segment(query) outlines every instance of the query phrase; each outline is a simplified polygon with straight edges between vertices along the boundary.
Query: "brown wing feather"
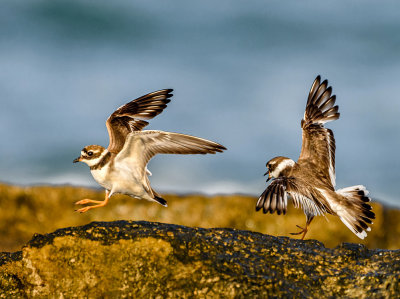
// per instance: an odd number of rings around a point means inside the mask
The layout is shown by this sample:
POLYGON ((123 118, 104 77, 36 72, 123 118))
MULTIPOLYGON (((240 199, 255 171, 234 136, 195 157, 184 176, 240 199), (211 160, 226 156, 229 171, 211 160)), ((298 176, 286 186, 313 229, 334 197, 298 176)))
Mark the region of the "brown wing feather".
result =
POLYGON ((157 154, 214 154, 217 152, 221 152, 227 148, 215 142, 193 136, 183 134, 159 131, 145 131, 140 133, 140 137, 145 147, 143 154, 144 160, 144 167, 152 157, 157 154))
POLYGON ((145 131, 130 133, 127 137, 124 147, 116 158, 116 163, 123 163, 130 168, 140 172, 142 176, 146 176, 146 166, 150 159, 157 154, 214 154, 217 152, 221 152, 227 148, 215 142, 193 136, 175 133, 159 131, 147 130, 145 131))
POLYGON ((108 152, 117 153, 122 149, 128 134, 134 131, 139 131, 149 124, 146 120, 153 118, 162 112, 170 101, 169 97, 172 97, 172 89, 165 89, 159 91, 153 92, 136 99, 120 107, 107 119, 106 124, 109 135, 110 141, 108 148, 108 152))
POLYGON ((273 213, 276 211, 279 216, 281 213, 286 214, 287 208, 287 199, 289 194, 292 198, 296 208, 301 205, 306 215, 311 216, 321 215, 325 213, 331 213, 332 211, 329 205, 321 194, 312 187, 307 185, 308 184, 293 177, 286 177, 282 176, 273 180, 271 183, 261 195, 258 200, 256 206, 256 211, 263 209, 263 213, 273 213))
POLYGON ((317 170, 329 187, 334 188, 335 184, 335 149, 336 149, 334 136, 332 131, 324 127, 324 123, 338 119, 340 115, 338 112, 338 105, 334 106, 336 99, 335 95, 331 96, 332 92, 332 88, 327 86, 329 81, 325 80, 320 84, 321 79, 319 75, 312 85, 309 95, 303 120, 301 122, 301 126, 303 130, 302 137, 303 141, 301 153, 298 162, 300 164, 312 164, 317 170))

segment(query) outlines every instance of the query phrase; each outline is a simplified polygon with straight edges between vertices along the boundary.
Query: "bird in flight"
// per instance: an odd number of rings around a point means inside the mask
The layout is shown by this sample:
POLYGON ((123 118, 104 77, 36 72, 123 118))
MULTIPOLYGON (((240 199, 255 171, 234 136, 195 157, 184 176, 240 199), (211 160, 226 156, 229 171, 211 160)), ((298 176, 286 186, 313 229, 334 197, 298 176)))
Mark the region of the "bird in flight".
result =
POLYGON ((150 93, 134 100, 120 107, 107 119, 106 124, 110 141, 108 148, 97 145, 90 145, 83 148, 79 157, 72 162, 85 162, 90 168, 93 177, 105 190, 105 200, 99 201, 86 198, 75 203, 79 205, 93 204, 76 210, 83 213, 91 209, 105 206, 112 195, 117 193, 125 194, 138 199, 144 199, 156 202, 167 207, 167 202, 152 188, 148 176, 152 174, 147 168, 148 161, 157 154, 214 154, 227 149, 223 146, 212 141, 188 135, 156 130, 141 130, 149 124, 146 120, 151 119, 161 113, 167 106, 172 96, 172 89, 166 89, 150 93))
POLYGON ((360 185, 335 190, 335 140, 332 130, 325 128, 325 123, 339 119, 338 105, 335 106, 336 96, 332 95, 332 88, 328 86, 328 81, 324 80, 321 84, 321 77, 317 76, 311 87, 309 94, 304 116, 301 122, 302 134, 302 147, 300 156, 297 162, 287 157, 277 156, 266 163, 268 176, 267 183, 270 179, 274 179, 259 198, 256 205, 256 211, 262 210, 266 213, 286 214, 288 199, 292 199, 295 207, 302 208, 306 216, 306 223, 304 228, 299 226, 301 232, 291 233, 295 235, 302 234, 301 240, 305 237, 309 226, 314 217, 320 215, 331 214, 339 217, 344 224, 360 239, 364 239, 367 235, 375 215, 371 210, 369 193, 364 186, 360 185))

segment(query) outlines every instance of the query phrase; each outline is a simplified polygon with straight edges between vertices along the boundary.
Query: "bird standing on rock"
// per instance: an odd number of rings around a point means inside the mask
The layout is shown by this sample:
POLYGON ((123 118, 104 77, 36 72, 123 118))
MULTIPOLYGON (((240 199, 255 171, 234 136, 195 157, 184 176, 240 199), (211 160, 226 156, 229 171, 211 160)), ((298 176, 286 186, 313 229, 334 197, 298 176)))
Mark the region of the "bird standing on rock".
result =
POLYGON ((89 145, 82 149, 81 155, 72 162, 83 162, 88 165, 95 180, 106 189, 104 202, 90 199, 84 199, 75 203, 79 205, 94 203, 77 210, 82 213, 91 209, 105 206, 113 194, 119 193, 129 195, 135 198, 158 202, 162 206, 167 206, 167 202, 157 194, 151 186, 148 177, 151 173, 147 168, 148 161, 157 154, 214 154, 227 149, 223 146, 212 141, 188 135, 154 130, 141 130, 149 124, 146 120, 151 119, 161 113, 167 106, 172 96, 172 89, 166 89, 153 92, 136 99, 120 107, 107 119, 106 124, 110 140, 108 148, 97 145, 89 145))
POLYGON ((302 231, 293 234, 302 234, 301 240, 305 237, 311 222, 315 216, 327 213, 338 216, 349 229, 361 239, 366 237, 375 215, 371 210, 369 193, 364 186, 360 185, 335 190, 335 139, 332 131, 324 127, 325 123, 339 118, 338 105, 335 106, 336 96, 332 95, 332 88, 328 86, 328 80, 321 82, 321 77, 317 76, 310 90, 304 116, 301 122, 302 134, 302 147, 300 156, 297 162, 289 158, 280 156, 274 158, 266 163, 268 176, 267 183, 270 179, 274 179, 259 198, 256 205, 256 211, 263 210, 264 213, 272 213, 276 211, 278 215, 286 213, 288 197, 292 199, 296 208, 301 206, 306 216, 306 224, 304 228, 298 226, 302 231))

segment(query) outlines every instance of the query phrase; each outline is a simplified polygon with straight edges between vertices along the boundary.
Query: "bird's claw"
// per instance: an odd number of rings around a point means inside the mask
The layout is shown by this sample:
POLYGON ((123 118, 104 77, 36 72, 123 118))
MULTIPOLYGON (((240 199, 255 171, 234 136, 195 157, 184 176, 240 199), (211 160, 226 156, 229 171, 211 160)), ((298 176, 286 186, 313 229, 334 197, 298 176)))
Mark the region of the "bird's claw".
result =
POLYGON ((306 230, 304 228, 298 225, 295 226, 297 227, 302 230, 299 232, 293 233, 289 233, 292 235, 298 235, 304 232, 306 230))
POLYGON ((308 227, 307 226, 304 228, 298 225, 295 226, 298 227, 300 230, 301 228, 301 231, 294 233, 289 233, 292 235, 299 235, 303 233, 303 235, 301 239, 302 240, 303 240, 308 230, 308 227))
POLYGON ((80 209, 75 210, 76 212, 83 213, 87 212, 87 211, 93 207, 90 206, 86 206, 88 207, 84 207, 80 209))
POLYGON ((98 204, 103 202, 101 201, 100 201, 89 199, 83 199, 81 200, 76 202, 75 204, 78 205, 86 204, 90 203, 94 203, 98 204))
MULTIPOLYGON (((90 203, 94 203, 96 204, 103 203, 100 201, 98 201, 90 199, 83 199, 74 203, 76 204, 74 205, 82 205, 90 203)), ((87 206, 76 210, 75 210, 76 212, 83 213, 87 212, 89 210, 95 206, 87 206)))
POLYGON ((109 192, 107 190, 105 194, 105 199, 102 201, 95 200, 89 199, 83 199, 74 203, 77 205, 81 205, 90 203, 94 203, 94 205, 87 206, 76 210, 75 211, 80 213, 84 213, 91 209, 101 207, 103 207, 108 203, 109 199, 109 195, 108 197, 109 192))
POLYGON ((80 205, 89 203, 89 200, 88 199, 85 199, 75 202, 75 205, 80 205))

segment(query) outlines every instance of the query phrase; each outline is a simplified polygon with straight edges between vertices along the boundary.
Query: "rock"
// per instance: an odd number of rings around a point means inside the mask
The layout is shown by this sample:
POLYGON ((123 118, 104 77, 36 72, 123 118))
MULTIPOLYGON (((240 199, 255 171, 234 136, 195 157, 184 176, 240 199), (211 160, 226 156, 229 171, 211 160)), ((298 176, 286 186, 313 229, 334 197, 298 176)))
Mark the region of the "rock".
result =
MULTIPOLYGON (((147 200, 138 200, 125 195, 113 195, 106 207, 92 210, 87 213, 81 214, 73 211, 78 207, 73 203, 84 198, 99 200, 104 200, 104 191, 68 186, 13 186, 0 183, 0 251, 14 252, 21 249, 32 237, 33 233, 47 234, 59 228, 84 225, 93 221, 139 220, 163 222, 187 226, 208 228, 221 227, 255 231, 265 234, 291 237, 291 233, 298 231, 296 225, 304 226, 305 222, 305 216, 302 210, 294 208, 293 204, 289 204, 287 215, 265 214, 261 212, 255 212, 257 197, 234 194, 209 196, 198 194, 185 195, 161 194, 168 202, 168 208, 147 200)), ((374 201, 372 205, 376 217, 367 238, 361 240, 348 229, 337 216, 327 215, 323 217, 315 217, 306 236, 307 239, 316 239, 322 242, 326 247, 333 248, 344 242, 361 243, 371 249, 400 249, 400 210, 392 207, 387 207, 374 201)))
POLYGON ((138 298, 159 297, 239 297, 243 298, 268 297, 347 297, 353 298, 396 297, 400 292, 400 250, 369 250, 362 245, 345 243, 333 249, 325 248, 323 244, 314 240, 303 241, 284 237, 276 237, 248 231, 218 228, 214 229, 191 228, 177 225, 147 222, 116 221, 112 222, 93 222, 84 226, 61 229, 47 235, 36 235, 20 252, 0 254, 0 297, 48 297, 65 298, 76 297, 105 298, 134 297, 138 298))

